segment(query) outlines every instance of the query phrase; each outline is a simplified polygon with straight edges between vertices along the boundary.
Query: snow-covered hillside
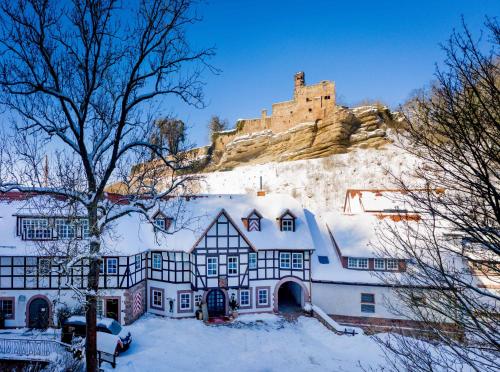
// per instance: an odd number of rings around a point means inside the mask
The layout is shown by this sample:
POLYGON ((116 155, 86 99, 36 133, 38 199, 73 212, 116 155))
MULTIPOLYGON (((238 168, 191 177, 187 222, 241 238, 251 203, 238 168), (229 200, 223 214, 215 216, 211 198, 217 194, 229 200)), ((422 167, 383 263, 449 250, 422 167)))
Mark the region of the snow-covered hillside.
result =
POLYGON ((238 167, 231 171, 221 171, 206 174, 201 184, 201 193, 255 193, 260 188, 260 177, 262 177, 263 189, 268 192, 289 194, 301 202, 303 206, 320 215, 326 212, 341 210, 343 206, 346 190, 354 188, 363 189, 389 188, 393 185, 387 169, 396 174, 414 167, 416 163, 415 159, 400 149, 393 146, 389 146, 382 149, 360 149, 344 154, 333 155, 325 158, 284 162, 276 162, 259 165, 246 166, 238 167))

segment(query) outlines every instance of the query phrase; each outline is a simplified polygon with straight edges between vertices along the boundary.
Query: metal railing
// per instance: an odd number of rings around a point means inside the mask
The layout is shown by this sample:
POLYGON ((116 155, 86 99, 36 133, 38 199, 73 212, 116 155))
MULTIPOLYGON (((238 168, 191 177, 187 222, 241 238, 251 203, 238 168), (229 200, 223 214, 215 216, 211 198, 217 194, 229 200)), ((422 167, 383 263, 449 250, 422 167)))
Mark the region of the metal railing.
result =
POLYGON ((25 359, 48 360, 51 354, 56 353, 60 354, 66 352, 66 346, 58 341, 52 340, 43 340, 4 338, 0 338, 0 359, 25 359))

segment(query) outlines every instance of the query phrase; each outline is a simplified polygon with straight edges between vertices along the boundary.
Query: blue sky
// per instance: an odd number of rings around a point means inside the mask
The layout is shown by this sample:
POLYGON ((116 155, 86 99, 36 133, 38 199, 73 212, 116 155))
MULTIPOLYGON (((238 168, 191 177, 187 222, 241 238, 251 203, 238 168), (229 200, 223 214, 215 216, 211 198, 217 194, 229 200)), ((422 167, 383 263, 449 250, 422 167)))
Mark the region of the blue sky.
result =
POLYGON ((295 0, 273 1, 214 0, 200 4, 199 11, 204 19, 189 32, 193 45, 216 46, 217 54, 212 63, 222 71, 219 75, 205 74, 207 108, 200 110, 185 105, 175 100, 167 100, 163 106, 165 113, 173 112, 190 126, 190 139, 199 146, 208 142, 206 125, 211 115, 216 114, 228 119, 231 125, 239 118, 259 117, 262 108, 270 109, 272 103, 290 99, 293 86, 293 74, 298 71, 306 71, 306 83, 311 84, 323 80, 335 80, 337 88, 337 100, 350 106, 366 99, 380 100, 394 107, 405 101, 414 89, 424 86, 432 79, 436 63, 444 58, 439 44, 447 39, 453 29, 460 27, 460 16, 464 16, 472 31, 477 32, 482 26, 485 15, 496 16, 500 13, 500 1, 486 0, 382 1, 326 1, 319 0, 301 1, 295 0))

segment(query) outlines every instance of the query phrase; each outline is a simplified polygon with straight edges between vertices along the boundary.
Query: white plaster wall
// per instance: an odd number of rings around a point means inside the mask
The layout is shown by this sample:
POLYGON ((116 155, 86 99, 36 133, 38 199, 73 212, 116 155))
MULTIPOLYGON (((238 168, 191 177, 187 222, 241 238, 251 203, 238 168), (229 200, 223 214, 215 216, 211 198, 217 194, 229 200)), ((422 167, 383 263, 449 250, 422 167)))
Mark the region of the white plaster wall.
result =
MULTIPOLYGON (((56 309, 54 308, 53 301, 57 299, 58 295, 58 290, 2 290, 0 293, 0 297, 14 297, 15 301, 15 314, 14 319, 6 319, 5 324, 6 327, 25 327, 26 325, 27 306, 31 298, 36 295, 45 295, 51 303, 52 313, 54 324, 56 321, 56 309)), ((60 292, 59 300, 71 307, 78 305, 78 302, 73 291, 69 290, 65 290, 60 292)))
POLYGON ((351 316, 376 317, 381 318, 402 319, 388 310, 386 306, 386 301, 397 303, 391 288, 383 287, 331 284, 324 283, 312 283, 312 302, 328 314, 351 316), (361 312, 361 293, 373 293, 375 296, 375 313, 365 313, 361 312))
MULTIPOLYGON (((52 320, 55 325, 57 322, 56 313, 58 308, 64 304, 70 307, 75 307, 79 305, 79 302, 73 290, 67 289, 59 291, 55 290, 38 290, 4 290, 0 291, 0 297, 15 297, 15 315, 14 319, 6 319, 5 324, 6 327, 25 327, 26 325, 27 306, 30 300, 33 296, 40 295, 46 296, 51 303, 50 304, 52 311, 52 320), (57 301, 56 305, 54 307, 54 301, 57 301)), ((121 311, 120 319, 122 324, 124 319, 125 313, 124 290, 115 290, 103 290, 100 292, 102 296, 107 296, 120 297, 121 301, 120 307, 121 311)))

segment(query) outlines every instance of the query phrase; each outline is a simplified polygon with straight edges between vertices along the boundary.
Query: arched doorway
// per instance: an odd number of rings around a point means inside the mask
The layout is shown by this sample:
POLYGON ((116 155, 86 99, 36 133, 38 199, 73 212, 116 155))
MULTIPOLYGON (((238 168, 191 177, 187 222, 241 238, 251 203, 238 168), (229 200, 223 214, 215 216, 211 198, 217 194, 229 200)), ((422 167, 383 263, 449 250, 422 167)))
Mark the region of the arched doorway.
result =
POLYGON ((274 295, 274 311, 278 312, 291 313, 299 311, 303 309, 306 302, 310 302, 310 296, 306 286, 304 284, 300 279, 293 277, 287 277, 278 282, 275 288, 274 295))
POLYGON ((288 281, 281 285, 278 291, 278 310, 284 313, 288 313, 300 311, 302 308, 303 298, 302 289, 300 285, 292 281, 288 281))
POLYGON ((226 297, 223 291, 219 289, 213 289, 208 292, 206 300, 207 304, 207 308, 209 317, 224 316, 226 312, 226 297))
POLYGON ((28 306, 28 315, 27 313, 28 320, 27 324, 29 328, 45 329, 48 328, 50 320, 50 305, 48 300, 44 297, 35 297, 30 300, 27 306, 28 306))

